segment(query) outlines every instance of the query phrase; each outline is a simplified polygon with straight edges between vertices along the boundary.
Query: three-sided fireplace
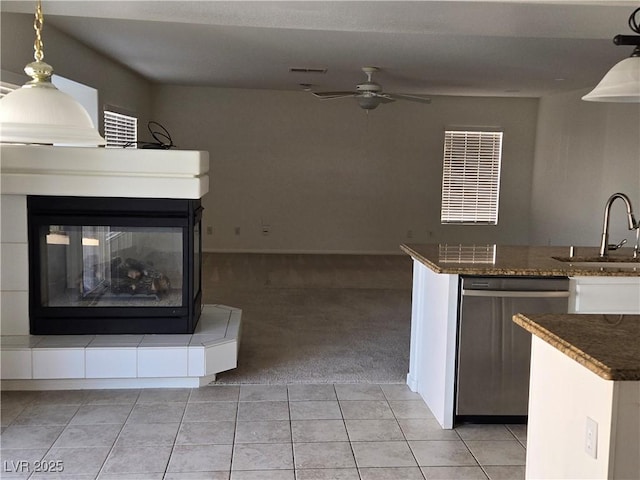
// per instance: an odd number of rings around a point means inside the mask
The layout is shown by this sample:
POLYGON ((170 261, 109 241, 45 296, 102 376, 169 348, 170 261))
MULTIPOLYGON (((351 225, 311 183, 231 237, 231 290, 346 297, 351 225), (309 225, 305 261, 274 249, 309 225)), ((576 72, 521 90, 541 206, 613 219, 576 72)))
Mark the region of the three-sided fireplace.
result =
POLYGON ((192 333, 200 316, 202 302, 201 279, 201 220, 202 208, 199 199, 177 199, 29 196, 27 200, 29 249, 29 313, 31 334, 107 334, 192 333))

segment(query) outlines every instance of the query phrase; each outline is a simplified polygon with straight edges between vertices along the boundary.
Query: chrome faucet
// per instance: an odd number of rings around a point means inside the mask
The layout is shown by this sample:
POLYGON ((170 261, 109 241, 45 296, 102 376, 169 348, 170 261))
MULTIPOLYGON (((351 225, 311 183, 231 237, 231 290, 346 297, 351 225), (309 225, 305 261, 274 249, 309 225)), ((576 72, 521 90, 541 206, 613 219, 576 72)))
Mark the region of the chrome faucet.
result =
MULTIPOLYGON (((640 224, 636 222, 632 210, 631 202, 628 196, 623 193, 614 193, 607 201, 605 206, 602 237, 599 253, 599 257, 606 257, 608 253, 608 250, 614 250, 620 247, 626 243, 625 239, 617 245, 608 245, 609 229, 609 219, 611 207, 614 201, 619 198, 625 203, 627 212, 629 230, 640 229, 640 224)), ((638 243, 637 240, 634 249, 634 257, 637 257, 638 251, 638 243)))

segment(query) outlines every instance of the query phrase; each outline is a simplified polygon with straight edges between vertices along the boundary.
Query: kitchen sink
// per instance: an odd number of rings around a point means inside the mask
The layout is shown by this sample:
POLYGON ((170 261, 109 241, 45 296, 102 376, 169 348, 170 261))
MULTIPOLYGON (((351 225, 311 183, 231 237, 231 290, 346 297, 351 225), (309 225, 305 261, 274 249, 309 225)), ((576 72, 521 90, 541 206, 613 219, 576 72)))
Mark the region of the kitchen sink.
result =
POLYGON ((640 258, 626 257, 561 257, 552 257, 553 259, 564 262, 569 263, 573 266, 578 267, 612 268, 619 269, 640 269, 640 258))

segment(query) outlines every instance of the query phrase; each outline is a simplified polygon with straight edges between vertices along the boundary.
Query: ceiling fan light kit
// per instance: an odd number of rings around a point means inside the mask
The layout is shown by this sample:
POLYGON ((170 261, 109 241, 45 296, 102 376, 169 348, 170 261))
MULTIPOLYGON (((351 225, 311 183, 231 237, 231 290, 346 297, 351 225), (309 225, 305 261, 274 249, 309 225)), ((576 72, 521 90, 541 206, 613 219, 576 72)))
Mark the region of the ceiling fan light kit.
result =
POLYGON ((357 101, 360 107, 366 110, 372 110, 376 108, 381 103, 379 98, 372 96, 361 96, 357 97, 357 101))
POLYGON ((630 57, 621 61, 611 68, 596 87, 589 93, 582 97, 583 100, 601 102, 632 103, 636 103, 640 102, 640 23, 636 18, 640 13, 640 7, 631 14, 628 21, 630 29, 638 35, 616 35, 613 40, 616 45, 623 46, 636 46, 630 57))
POLYGON ((399 100, 404 100, 426 104, 431 103, 430 99, 422 96, 391 93, 384 93, 381 85, 373 81, 372 77, 375 72, 380 70, 375 67, 363 67, 362 70, 367 77, 367 81, 356 85, 355 91, 312 92, 313 95, 322 100, 331 100, 345 98, 355 98, 361 108, 368 111, 376 108, 382 103, 390 103, 399 100))

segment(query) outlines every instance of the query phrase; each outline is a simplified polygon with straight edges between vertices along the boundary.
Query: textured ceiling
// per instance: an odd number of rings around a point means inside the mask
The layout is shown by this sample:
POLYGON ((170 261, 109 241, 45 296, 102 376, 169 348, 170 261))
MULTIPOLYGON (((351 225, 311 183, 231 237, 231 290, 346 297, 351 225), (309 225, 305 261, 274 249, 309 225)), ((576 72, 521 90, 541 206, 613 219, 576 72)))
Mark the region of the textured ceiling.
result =
MULTIPOLYGON (((631 34, 626 22, 632 11, 640 5, 638 1, 539 0, 535 1, 421 1, 295 2, 129 1, 64 1, 42 0, 46 25, 51 25, 132 69, 153 82, 224 87, 299 90, 301 83, 313 84, 315 90, 349 90, 365 79, 359 68, 370 65, 382 69, 375 79, 389 92, 438 95, 539 96, 549 93, 593 87, 612 65, 631 54, 631 47, 616 47, 610 39, 617 33, 631 34), (327 68, 324 74, 290 73, 289 67, 327 68)), ((1 11, 33 13, 34 2, 3 1, 1 11)))

